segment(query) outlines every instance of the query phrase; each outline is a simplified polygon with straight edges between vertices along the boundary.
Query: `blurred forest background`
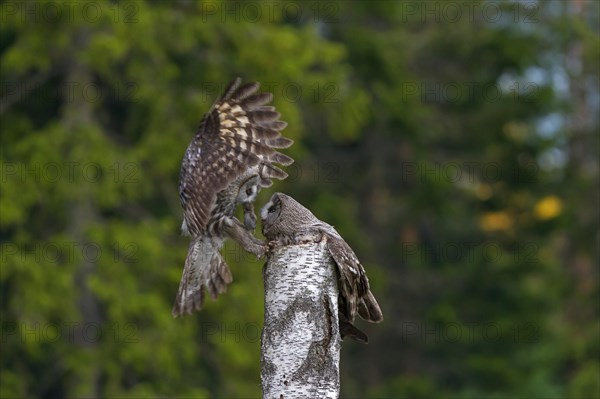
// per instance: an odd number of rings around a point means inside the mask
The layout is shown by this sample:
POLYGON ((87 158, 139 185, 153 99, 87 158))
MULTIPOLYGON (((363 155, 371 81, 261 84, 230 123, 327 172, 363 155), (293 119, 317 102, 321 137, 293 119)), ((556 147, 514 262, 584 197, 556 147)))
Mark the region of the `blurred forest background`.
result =
POLYGON ((386 318, 381 325, 362 325, 370 336, 369 346, 345 341, 342 350, 342 397, 351 398, 600 398, 599 289, 599 1, 495 1, 491 2, 343 1, 276 1, 238 1, 2 2, 0 6, 1 114, 1 309, 0 396, 4 398, 218 398, 260 397, 259 350, 263 311, 262 264, 231 243, 224 249, 235 279, 228 292, 191 317, 172 319, 171 311, 189 241, 180 235, 181 213, 177 190, 180 161, 202 116, 233 76, 260 81, 289 125, 285 133, 297 142, 287 153, 296 159, 287 181, 261 193, 257 206, 263 206, 273 189, 292 195, 340 231, 364 263, 386 318))

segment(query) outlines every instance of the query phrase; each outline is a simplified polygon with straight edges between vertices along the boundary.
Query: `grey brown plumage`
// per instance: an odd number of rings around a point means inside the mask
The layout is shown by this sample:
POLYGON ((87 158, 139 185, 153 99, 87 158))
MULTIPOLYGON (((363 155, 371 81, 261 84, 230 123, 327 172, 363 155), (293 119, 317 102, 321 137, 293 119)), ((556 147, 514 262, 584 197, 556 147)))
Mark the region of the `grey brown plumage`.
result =
POLYGON ((259 87, 257 82, 240 85, 242 79, 238 78, 229 84, 224 94, 212 107, 202 120, 196 133, 186 152, 181 167, 179 191, 187 228, 192 235, 201 233, 206 229, 217 194, 225 189, 249 168, 258 165, 266 178, 285 179, 288 174, 273 164, 290 165, 293 159, 276 151, 275 148, 288 148, 294 141, 282 136, 280 131, 288 125, 279 119, 280 115, 272 106, 266 106, 272 99, 272 93, 255 94, 259 87))
POLYGON ((274 193, 270 200, 261 210, 263 233, 268 240, 290 245, 309 237, 315 237, 315 240, 326 240, 328 251, 337 267, 339 280, 338 285, 340 293, 338 300, 340 331, 342 336, 347 335, 361 342, 367 342, 366 334, 352 324, 357 314, 362 318, 370 322, 377 323, 383 321, 383 315, 379 306, 370 289, 369 283, 365 270, 354 252, 339 234, 334 227, 318 219, 306 208, 291 197, 281 193, 274 193))
MULTIPOLYGON (((267 104, 272 101, 272 93, 258 93, 259 83, 242 84, 238 77, 225 88, 224 93, 204 116, 183 158, 180 175, 179 194, 184 213, 183 232, 191 236, 190 248, 186 259, 182 278, 172 313, 175 317, 202 308, 205 292, 214 298, 225 291, 232 278, 229 268, 219 252, 226 237, 226 226, 232 231, 241 232, 237 225, 231 228, 231 221, 238 201, 238 193, 242 187, 257 176, 257 188, 247 200, 254 201, 258 188, 270 186, 272 179, 285 179, 288 175, 276 165, 290 165, 294 160, 276 150, 290 146, 294 142, 280 134, 287 124, 279 119, 281 114, 267 104)), ((243 239, 249 242, 253 239, 249 233, 243 239)), ((253 217, 245 217, 248 225, 253 217)), ((245 206, 245 212, 253 207, 245 206)))

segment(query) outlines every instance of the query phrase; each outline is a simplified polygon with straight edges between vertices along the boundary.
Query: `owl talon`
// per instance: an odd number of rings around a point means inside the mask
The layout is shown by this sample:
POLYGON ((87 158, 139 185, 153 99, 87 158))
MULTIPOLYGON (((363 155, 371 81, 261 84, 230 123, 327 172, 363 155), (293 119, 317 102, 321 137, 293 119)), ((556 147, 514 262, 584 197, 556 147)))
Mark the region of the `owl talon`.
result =
POLYGON ((293 241, 295 244, 299 244, 299 245, 316 243, 320 242, 322 238, 322 233, 321 235, 318 231, 316 232, 300 232, 295 234, 293 241))
POLYGON ((278 241, 268 241, 265 247, 266 249, 266 253, 270 253, 274 251, 278 246, 282 246, 281 245, 278 241))
POLYGON ((268 248, 267 246, 261 243, 260 245, 252 245, 245 248, 245 250, 251 253, 257 257, 257 259, 261 259, 266 255, 268 248))
POLYGON ((256 255, 259 260, 265 257, 268 252, 270 251, 270 249, 268 245, 265 245, 261 247, 261 253, 256 255))

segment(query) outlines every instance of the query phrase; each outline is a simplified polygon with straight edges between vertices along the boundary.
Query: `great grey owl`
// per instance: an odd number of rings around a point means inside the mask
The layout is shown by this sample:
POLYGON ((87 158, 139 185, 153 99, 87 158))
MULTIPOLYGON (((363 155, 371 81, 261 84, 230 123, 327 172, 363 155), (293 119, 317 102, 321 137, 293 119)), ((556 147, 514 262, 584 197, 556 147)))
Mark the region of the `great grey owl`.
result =
POLYGON ((255 82, 241 85, 241 79, 237 78, 229 84, 222 96, 204 116, 184 156, 180 171, 179 194, 184 213, 182 228, 183 233, 192 236, 178 292, 172 312, 174 317, 202 309, 205 291, 214 299, 225 291, 232 278, 229 268, 220 253, 225 238, 230 237, 242 245, 244 249, 258 256, 263 256, 266 247, 263 242, 255 238, 249 231, 255 229, 256 219, 252 204, 261 188, 271 186, 273 178, 284 179, 288 175, 274 164, 290 165, 293 159, 274 150, 288 147, 294 142, 279 133, 287 124, 279 119, 280 115, 273 106, 266 106, 272 99, 272 93, 257 93, 260 84, 255 82), (242 204, 244 211, 244 226, 235 218, 234 213, 237 204, 242 204))
POLYGON ((354 252, 334 228, 334 227, 318 219, 306 208, 291 197, 281 193, 275 193, 260 211, 263 234, 271 242, 281 245, 299 244, 305 242, 319 242, 325 238, 329 253, 337 266, 339 281, 338 285, 339 289, 338 307, 339 311, 340 331, 342 337, 349 336, 354 339, 366 343, 368 340, 367 335, 352 324, 357 313, 364 319, 370 322, 376 323, 383 321, 383 316, 379 306, 369 287, 369 282, 364 269, 354 252))

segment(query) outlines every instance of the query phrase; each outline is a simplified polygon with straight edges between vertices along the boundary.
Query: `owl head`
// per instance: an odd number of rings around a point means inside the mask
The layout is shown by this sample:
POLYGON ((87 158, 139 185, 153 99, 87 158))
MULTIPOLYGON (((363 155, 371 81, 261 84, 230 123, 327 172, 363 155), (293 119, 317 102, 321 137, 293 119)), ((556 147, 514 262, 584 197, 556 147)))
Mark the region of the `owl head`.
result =
POLYGON ((286 236, 291 237, 301 229, 314 225, 319 221, 310 211, 290 196, 282 193, 274 193, 267 204, 261 209, 260 214, 263 234, 269 239, 279 236, 286 236))
POLYGON ((279 217, 282 207, 282 198, 286 195, 279 193, 274 193, 269 200, 269 202, 262 207, 260 212, 260 216, 262 224, 263 233, 266 237, 267 232, 275 223, 279 217))
POLYGON ((235 202, 237 204, 246 204, 254 202, 256 199, 261 187, 260 182, 260 175, 253 175, 246 179, 248 180, 243 181, 239 189, 235 202))

